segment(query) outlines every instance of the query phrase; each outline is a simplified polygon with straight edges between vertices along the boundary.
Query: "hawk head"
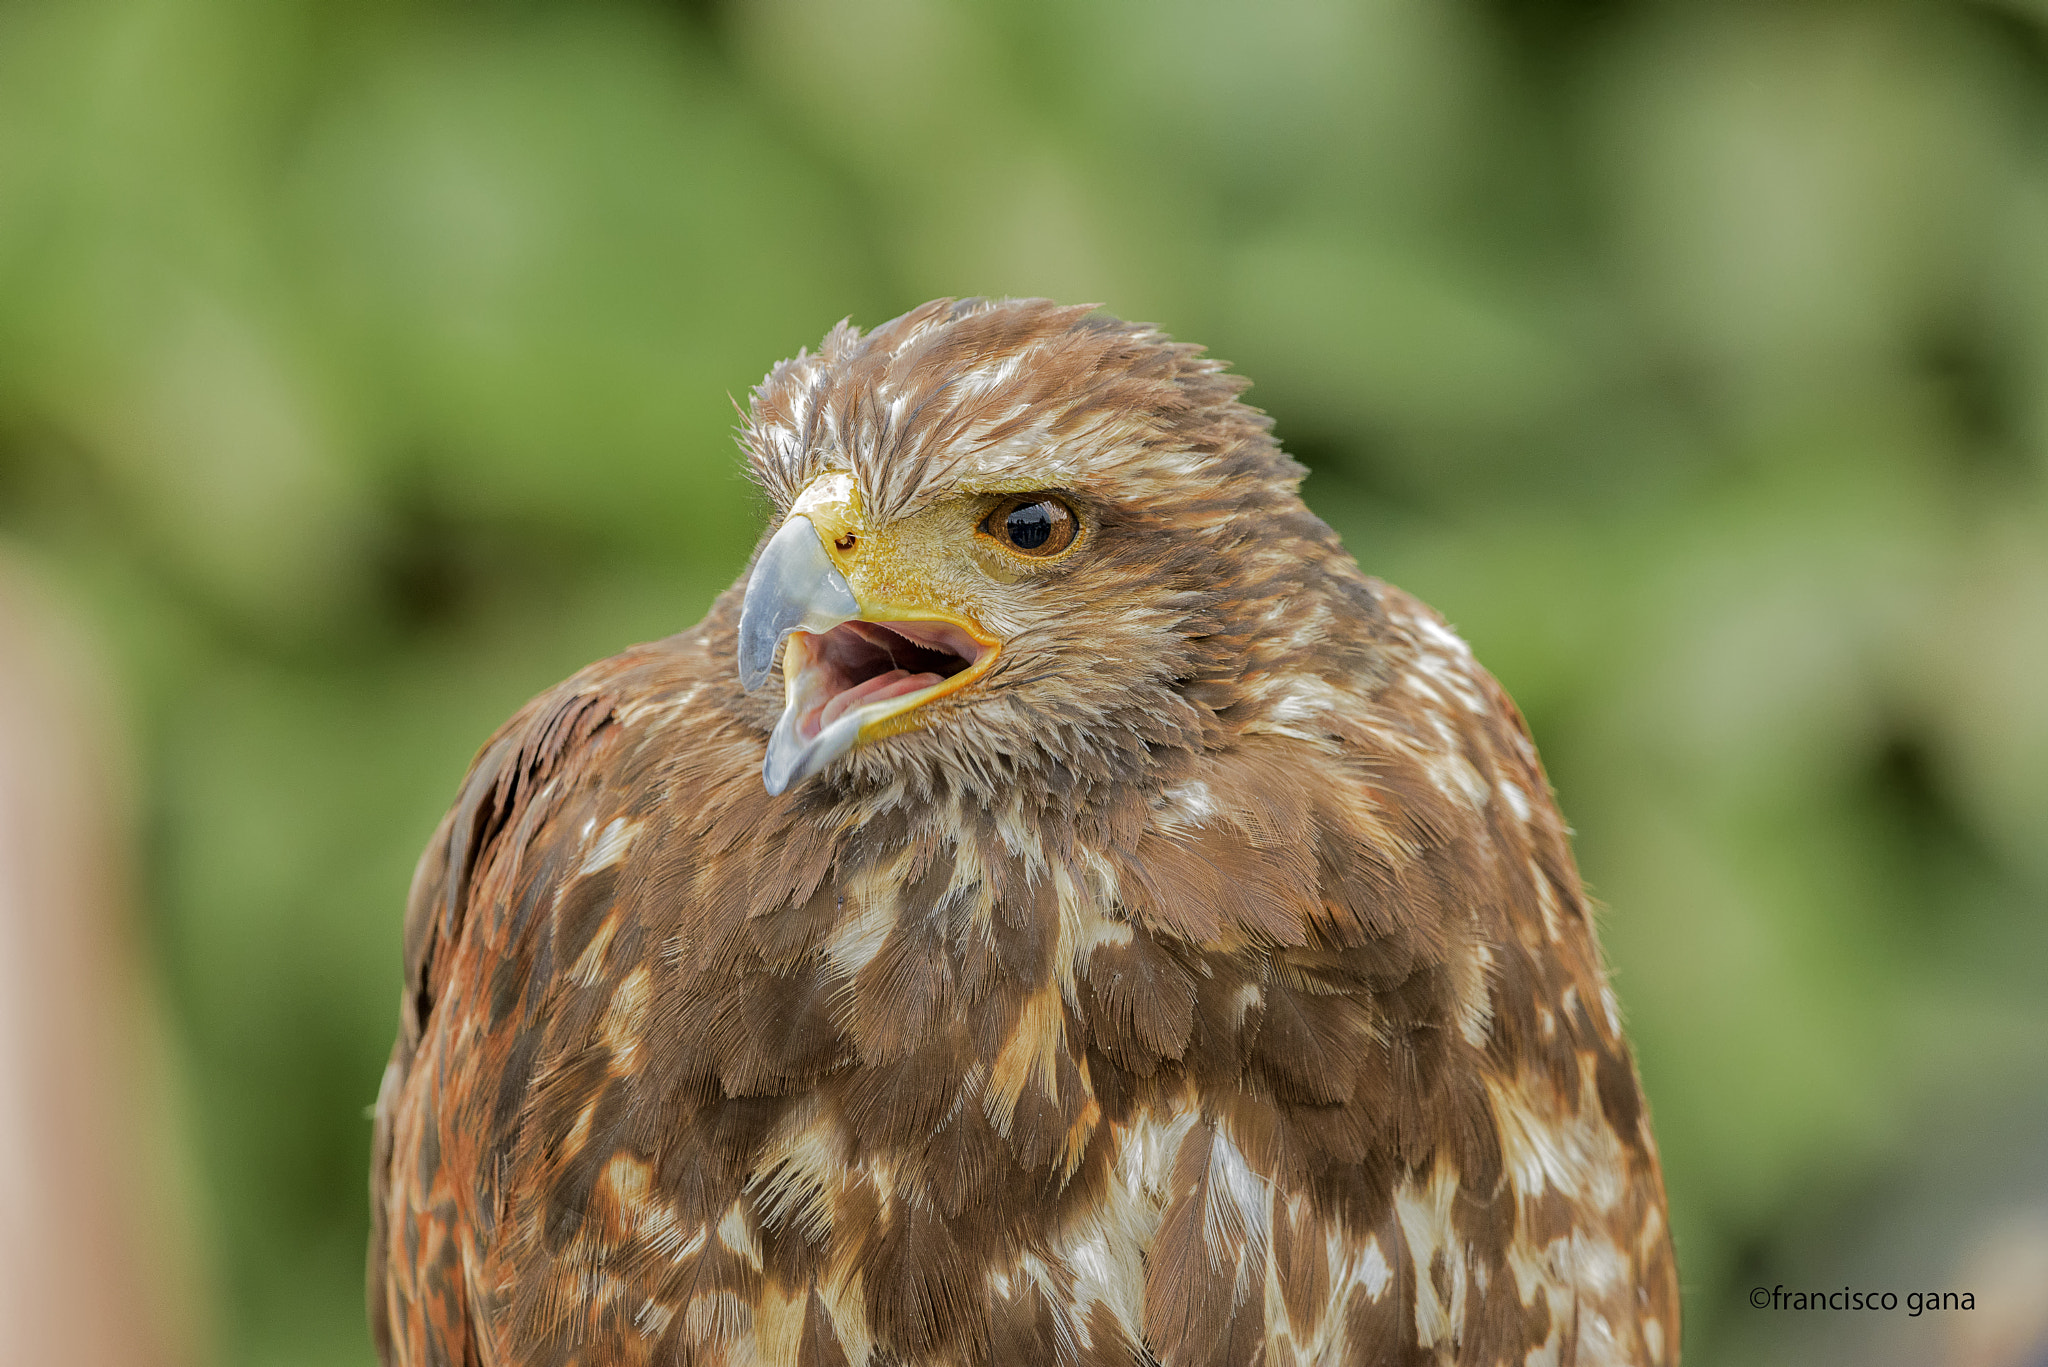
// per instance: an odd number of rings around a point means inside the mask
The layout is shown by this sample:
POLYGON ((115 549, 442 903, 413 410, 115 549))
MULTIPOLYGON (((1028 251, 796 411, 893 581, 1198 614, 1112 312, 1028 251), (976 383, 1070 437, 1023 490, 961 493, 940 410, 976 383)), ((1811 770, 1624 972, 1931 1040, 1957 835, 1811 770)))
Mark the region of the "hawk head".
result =
POLYGON ((778 518, 751 568, 739 627, 739 673, 748 690, 768 682, 780 655, 784 702, 763 762, 766 787, 777 794, 838 763, 845 778, 1077 801, 1105 783, 1168 780, 1275 655, 1321 646, 1314 592, 1357 577, 1331 532, 1307 512, 1296 491, 1304 470, 1278 450, 1267 418, 1237 399, 1246 382, 1154 329, 1043 300, 933 301, 865 335, 842 322, 819 349, 778 365, 755 392, 743 436, 753 474, 774 500, 778 518))

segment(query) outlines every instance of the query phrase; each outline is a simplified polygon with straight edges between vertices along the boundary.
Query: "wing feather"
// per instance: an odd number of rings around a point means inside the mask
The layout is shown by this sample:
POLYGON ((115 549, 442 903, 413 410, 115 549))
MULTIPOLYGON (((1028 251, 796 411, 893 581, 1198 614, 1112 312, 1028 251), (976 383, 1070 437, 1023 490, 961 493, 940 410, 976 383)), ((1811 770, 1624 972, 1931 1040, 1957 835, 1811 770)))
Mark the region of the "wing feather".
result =
MULTIPOLYGON (((1147 1280, 1145 1340, 1169 1367, 1201 1361, 1255 1319, 1266 1362, 1495 1361, 1547 1350, 1570 1362, 1581 1326, 1596 1317, 1623 1362, 1660 1362, 1677 1337, 1677 1289, 1662 1219, 1663 1187, 1631 1058, 1619 1032, 1566 835, 1518 712, 1427 608, 1380 585, 1391 627, 1391 669, 1323 719, 1323 743, 1305 756, 1293 737, 1270 744, 1296 761, 1290 770, 1255 752, 1269 743, 1247 736, 1233 762, 1204 770, 1205 816, 1236 838, 1232 812, 1302 810, 1298 820, 1261 834, 1264 868, 1311 862, 1318 885, 1306 900, 1280 879, 1214 876, 1217 844, 1176 828, 1172 842, 1139 843, 1150 863, 1131 900, 1133 937, 1097 958, 1113 973, 1168 951, 1196 956, 1194 1017, 1218 1023, 1188 1058, 1229 1056, 1233 1028, 1244 1068, 1219 1084, 1159 1096, 1165 1114, 1196 1113, 1174 1166, 1147 1280), (1188 888, 1207 900, 1201 913, 1156 914, 1151 905, 1165 888, 1188 888), (1251 1221, 1253 1186, 1263 1183, 1269 1224, 1251 1221), (1270 1294, 1247 1302, 1243 1286, 1264 1277, 1270 1294)), ((1098 988, 1096 1029, 1112 1059, 1133 1053, 1135 1016, 1098 988)))
MULTIPOLYGON (((371 1335, 383 1363, 493 1361, 477 1334, 473 1301, 475 1253, 466 1238, 471 1202, 444 1162, 443 1129, 434 1092, 408 1085, 440 1001, 463 985, 455 980, 482 962, 459 952, 472 909, 472 887, 480 869, 492 864, 508 831, 519 831, 535 812, 547 783, 559 772, 587 760, 585 750, 612 719, 610 702, 587 681, 574 681, 533 699, 485 744, 416 867, 406 907, 400 1028, 375 1106, 371 1171, 372 1230, 368 1283, 371 1335)), ((498 1087, 492 1090, 493 1129, 501 1129, 520 1102, 535 1040, 512 1040, 498 1087)), ((500 993, 519 984, 509 973, 495 981, 500 993)))

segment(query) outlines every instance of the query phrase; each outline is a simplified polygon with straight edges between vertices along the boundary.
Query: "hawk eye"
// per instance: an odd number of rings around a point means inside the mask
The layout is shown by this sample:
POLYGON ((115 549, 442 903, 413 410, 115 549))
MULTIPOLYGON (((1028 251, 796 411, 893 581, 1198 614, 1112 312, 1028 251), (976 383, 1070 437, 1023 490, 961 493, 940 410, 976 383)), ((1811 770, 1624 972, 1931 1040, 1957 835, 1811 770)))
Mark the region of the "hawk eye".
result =
POLYGON ((981 524, 981 531, 999 541, 1012 551, 1035 558, 1052 557, 1072 544, 1078 529, 1078 519, 1070 508, 1059 499, 1037 494, 1011 496, 998 503, 981 524))

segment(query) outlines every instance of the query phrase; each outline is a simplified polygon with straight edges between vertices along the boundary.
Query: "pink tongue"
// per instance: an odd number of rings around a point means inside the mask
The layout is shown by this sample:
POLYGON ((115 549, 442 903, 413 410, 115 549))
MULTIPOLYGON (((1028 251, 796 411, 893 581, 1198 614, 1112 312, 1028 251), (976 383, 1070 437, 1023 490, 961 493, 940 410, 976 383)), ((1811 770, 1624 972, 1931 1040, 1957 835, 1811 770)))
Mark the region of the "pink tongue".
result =
POLYGON ((867 680, 834 696, 824 707, 818 724, 821 729, 829 725, 851 708, 871 702, 915 692, 939 683, 942 677, 932 672, 910 674, 899 668, 867 680))

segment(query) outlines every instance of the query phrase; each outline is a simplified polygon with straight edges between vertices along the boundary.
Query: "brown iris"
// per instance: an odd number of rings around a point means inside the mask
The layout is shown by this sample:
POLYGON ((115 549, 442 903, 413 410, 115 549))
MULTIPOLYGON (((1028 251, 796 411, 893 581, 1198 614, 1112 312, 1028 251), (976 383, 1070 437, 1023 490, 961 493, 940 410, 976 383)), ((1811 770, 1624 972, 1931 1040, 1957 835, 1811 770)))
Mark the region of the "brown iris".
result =
POLYGON ((1072 544, 1078 530, 1078 519, 1070 507, 1059 499, 1041 494, 1023 494, 1005 498, 994 507, 980 525, 980 530, 1016 553, 1036 558, 1054 557, 1072 544))

